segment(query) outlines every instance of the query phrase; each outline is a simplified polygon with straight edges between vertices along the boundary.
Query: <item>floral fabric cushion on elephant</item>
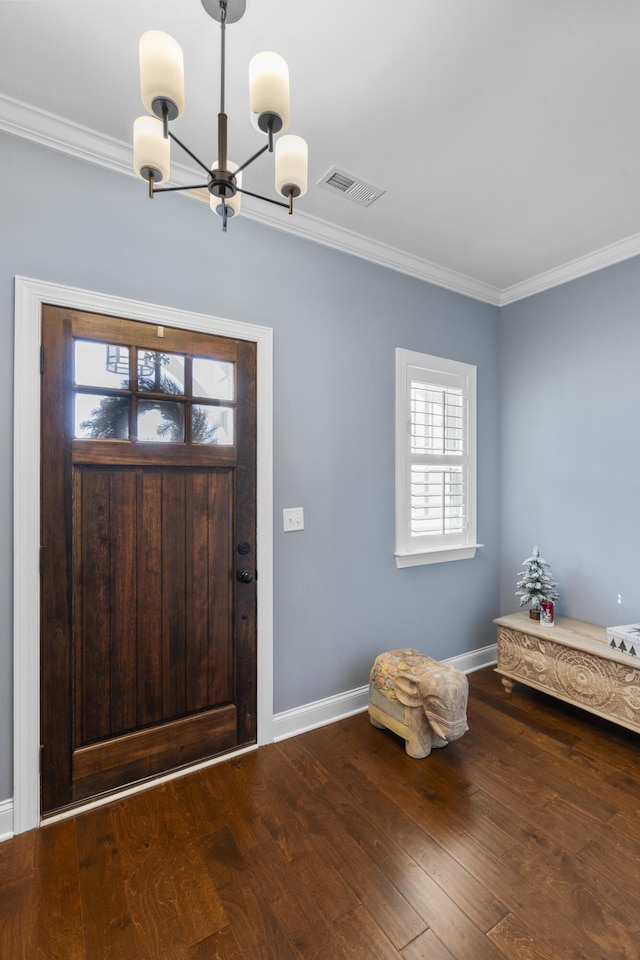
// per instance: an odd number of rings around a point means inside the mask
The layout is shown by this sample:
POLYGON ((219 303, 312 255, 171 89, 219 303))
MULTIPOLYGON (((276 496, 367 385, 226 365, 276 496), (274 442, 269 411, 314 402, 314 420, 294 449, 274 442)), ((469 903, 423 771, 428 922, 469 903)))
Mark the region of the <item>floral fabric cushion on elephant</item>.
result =
POLYGON ((372 687, 391 699, 397 699, 394 687, 394 678, 400 674, 420 677, 428 666, 438 662, 411 648, 406 648, 383 653, 377 657, 370 674, 370 682, 372 687))

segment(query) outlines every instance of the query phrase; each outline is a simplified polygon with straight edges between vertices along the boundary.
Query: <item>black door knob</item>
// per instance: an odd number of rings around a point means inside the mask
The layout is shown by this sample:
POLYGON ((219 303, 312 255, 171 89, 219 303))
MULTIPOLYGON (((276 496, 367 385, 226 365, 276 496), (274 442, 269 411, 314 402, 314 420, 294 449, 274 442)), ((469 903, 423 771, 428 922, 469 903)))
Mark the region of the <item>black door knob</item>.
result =
POLYGON ((244 568, 237 571, 237 577, 238 581, 245 583, 250 583, 253 579, 253 575, 249 569, 244 568))

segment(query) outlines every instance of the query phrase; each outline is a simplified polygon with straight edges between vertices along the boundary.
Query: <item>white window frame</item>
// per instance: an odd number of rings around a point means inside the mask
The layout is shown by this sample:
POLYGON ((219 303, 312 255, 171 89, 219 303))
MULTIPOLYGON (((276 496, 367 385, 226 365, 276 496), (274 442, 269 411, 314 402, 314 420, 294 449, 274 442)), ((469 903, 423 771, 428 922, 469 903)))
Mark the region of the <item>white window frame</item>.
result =
POLYGON ((395 557, 397 568, 473 558, 478 547, 476 527, 476 403, 476 367, 470 364, 397 348, 396 353, 396 534, 395 557), (462 457, 462 467, 466 474, 466 526, 460 533, 440 535, 411 535, 411 498, 410 491, 411 467, 416 458, 411 452, 411 382, 417 380, 430 385, 458 387, 462 389, 467 408, 466 448, 462 457))

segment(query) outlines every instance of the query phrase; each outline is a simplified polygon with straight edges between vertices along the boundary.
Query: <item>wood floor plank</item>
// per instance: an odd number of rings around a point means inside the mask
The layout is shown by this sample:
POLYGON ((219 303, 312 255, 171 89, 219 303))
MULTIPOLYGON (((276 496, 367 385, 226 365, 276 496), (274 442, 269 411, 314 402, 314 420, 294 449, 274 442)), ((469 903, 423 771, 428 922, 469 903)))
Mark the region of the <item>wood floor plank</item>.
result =
POLYGON ((337 823, 334 828, 335 844, 331 843, 327 849, 334 865, 352 889, 355 895, 365 907, 388 939, 399 950, 426 929, 426 923, 401 894, 397 888, 379 868, 376 862, 358 843, 349 833, 343 820, 338 830, 337 823))
POLYGON ((376 858, 379 865, 404 897, 423 918, 439 939, 457 958, 472 957, 476 960, 497 960, 499 954, 480 929, 474 924, 457 904, 419 866, 406 852, 389 838, 376 840, 376 858))
MULTIPOLYGON (((518 718, 527 723, 535 717, 536 729, 559 742, 572 747, 580 743, 581 727, 575 723, 572 715, 567 717, 565 710, 565 704, 541 692, 520 684, 516 688, 518 695, 508 694, 502 686, 500 678, 494 671, 478 671, 478 676, 473 677, 474 690, 470 713, 472 720, 475 716, 478 703, 490 703, 495 710, 503 714, 505 718, 518 718)), ((572 714, 574 708, 569 708, 572 714)))
POLYGON ((303 780, 307 788, 313 790, 324 785, 334 778, 334 774, 325 768, 307 747, 304 737, 294 737, 284 745, 280 744, 277 748, 280 754, 284 754, 288 762, 303 780))
POLYGON ((341 916, 333 924, 333 928, 345 951, 345 956, 353 960, 398 960, 398 953, 363 905, 359 905, 341 916))
POLYGON ((581 929, 602 950, 608 950, 610 959, 633 960, 637 957, 640 940, 640 925, 636 917, 637 907, 626 912, 622 909, 621 898, 617 896, 617 888, 602 876, 598 877, 591 872, 588 878, 576 857, 567 857, 564 851, 545 837, 517 847, 504 856, 503 861, 532 887, 557 905, 565 918, 581 929), (598 891, 589 885, 588 879, 598 884, 598 891))
POLYGON ((86 960, 128 960, 139 955, 140 944, 136 942, 133 921, 126 896, 110 806, 105 806, 76 817, 76 829, 78 853, 80 900, 86 960))
POLYGON ((513 915, 509 914, 492 930, 488 933, 488 937, 498 946, 509 960, 563 960, 563 956, 556 954, 551 955, 549 946, 534 935, 513 915))
MULTIPOLYGON (((541 766, 541 757, 547 770, 547 756, 549 752, 559 760, 558 770, 564 770, 565 776, 561 789, 565 799, 578 809, 605 822, 629 801, 628 782, 619 791, 611 780, 617 773, 616 769, 608 763, 583 753, 571 746, 562 745, 528 725, 519 722, 514 725, 518 753, 522 760, 529 763, 533 770, 541 766), (591 789, 597 781, 597 790, 591 789)), ((492 707, 478 703, 475 708, 483 713, 483 730, 491 730, 499 739, 505 736, 500 717, 492 707)), ((548 784, 557 793, 559 786, 554 780, 548 784)))
POLYGON ((295 955, 284 932, 278 923, 259 885, 229 829, 225 828, 202 838, 199 842, 205 855, 208 868, 220 895, 231 928, 240 948, 247 960, 295 960, 295 955))
MULTIPOLYGON (((219 794, 223 792, 227 802, 227 822, 239 847, 243 851, 274 838, 281 828, 282 807, 264 802, 265 790, 258 762, 259 756, 264 751, 252 751, 205 771, 207 781, 214 779, 219 794)), ((268 745, 264 750, 269 750, 272 745, 268 745)))
POLYGON ((74 820, 69 820, 45 826, 38 831, 36 855, 38 884, 35 892, 38 909, 38 948, 48 960, 84 960, 85 955, 80 900, 76 834, 74 820))
POLYGON ((484 669, 474 676, 474 705, 480 701, 491 704, 493 708, 506 716, 519 718, 534 731, 573 750, 609 764, 628 764, 629 748, 635 749, 637 734, 587 712, 572 704, 566 703, 540 691, 518 683, 513 695, 501 690, 497 696, 499 677, 484 669))
POLYGON ((389 805, 383 817, 379 815, 382 804, 378 801, 374 811, 370 805, 356 806, 343 802, 341 789, 332 784, 324 792, 345 823, 347 832, 359 843, 373 861, 377 862, 380 845, 387 840, 400 847, 419 865, 426 875, 438 885, 444 894, 454 899, 456 904, 481 931, 485 932, 496 924, 507 913, 507 909, 455 860, 444 850, 401 809, 389 805))
POLYGON ((136 923, 136 928, 147 943, 156 943, 158 951, 170 944, 176 956, 186 955, 186 947, 206 937, 228 924, 218 893, 212 882, 200 849, 180 813, 169 801, 173 794, 167 783, 152 791, 145 791, 114 804, 112 809, 126 891, 136 923))
POLYGON ((37 878, 32 874, 17 877, 13 883, 5 883, 0 890, 0 957, 18 960, 43 960, 46 956, 38 946, 37 897, 37 878))
POLYGON ((35 869, 36 846, 38 831, 30 830, 14 837, 0 844, 0 893, 4 886, 13 886, 18 878, 23 878, 33 873, 35 869))
POLYGON ((312 792, 290 763, 284 759, 278 745, 274 744, 255 757, 256 774, 261 776, 260 804, 269 811, 283 803, 289 812, 288 820, 280 825, 277 838, 286 859, 291 863, 299 882, 309 890, 327 919, 332 920, 359 904, 351 888, 333 866, 326 854, 327 845, 330 841, 320 827, 320 822, 317 815, 311 825, 298 813, 312 792))
POLYGON ((402 960, 456 960, 446 947, 442 944, 431 930, 427 930, 403 949, 400 954, 402 960))
POLYGON ((376 787, 386 792, 394 802, 402 802, 417 813, 423 814, 432 835, 437 839, 434 831, 440 823, 448 834, 453 827, 472 836, 495 856, 499 856, 513 845, 502 829, 482 816, 470 816, 469 812, 474 806, 474 798, 485 779, 480 782, 473 774, 476 768, 468 760, 477 753, 473 739, 459 741, 442 750, 434 751, 425 764, 409 758, 397 742, 400 738, 392 739, 393 755, 382 755, 378 763, 367 763, 367 755, 354 750, 349 738, 350 728, 346 728, 347 747, 345 752, 347 764, 365 774, 376 787), (450 780, 448 788, 441 787, 441 779, 449 773, 450 780))
POLYGON ((617 891, 616 900, 637 907, 640 897, 638 890, 638 878, 640 874, 640 843, 631 839, 623 832, 611 831, 608 837, 603 840, 592 840, 582 847, 576 859, 586 873, 607 877, 609 882, 615 885, 617 891))
MULTIPOLYGON (((198 838, 221 829, 228 824, 230 815, 228 804, 228 792, 220 788, 220 777, 209 770, 203 769, 186 775, 170 782, 170 789, 183 816, 190 826, 193 836, 198 838)), ((215 764, 215 768, 221 765, 215 764)))
MULTIPOLYGON (((340 737, 331 736, 324 727, 304 735, 310 747, 323 761, 327 767, 333 768, 341 785, 348 790, 353 802, 365 808, 370 806, 372 797, 386 796, 394 811, 401 797, 405 798, 407 808, 411 808, 416 821, 429 824, 432 837, 438 823, 444 824, 447 831, 467 831, 497 857, 513 846, 513 840, 506 835, 502 829, 483 817, 469 816, 469 809, 473 807, 476 788, 470 789, 468 778, 462 779, 466 789, 460 794, 456 791, 460 781, 456 771, 452 779, 454 789, 443 792, 439 789, 429 789, 434 782, 431 764, 432 756, 426 766, 406 756, 404 749, 398 750, 395 741, 391 742, 392 766, 388 756, 375 756, 366 764, 366 750, 358 766, 357 738, 353 734, 355 728, 353 723, 345 721, 337 726, 340 737)), ((378 742, 377 731, 365 725, 365 742, 378 742)))
POLYGON ((307 959, 323 955, 317 952, 323 948, 325 955, 343 959, 343 952, 335 937, 331 926, 311 892, 304 884, 298 883, 296 874, 277 841, 273 840, 253 848, 245 853, 244 857, 270 905, 271 910, 296 955, 307 959))
MULTIPOLYGON (((479 882, 494 892, 500 891, 500 899, 516 912, 525 909, 525 903, 530 910, 530 889, 526 883, 521 882, 516 874, 508 870, 494 858, 489 857, 469 838, 452 831, 433 834, 443 843, 447 850, 470 870, 479 882)), ((548 926, 553 945, 549 953, 557 952, 559 956, 582 958, 580 943, 585 935, 574 925, 565 923, 560 911, 556 911, 552 902, 546 901, 544 906, 533 900, 537 924, 544 918, 543 926, 548 926)), ((368 773, 378 788, 390 793, 395 785, 386 783, 380 775, 379 765, 368 773)), ((587 937, 587 950, 597 951, 596 944, 587 937)), ((525 798, 521 798, 517 805, 520 809, 529 807, 525 798)), ((425 817, 430 833, 434 833, 432 823, 425 817)), ((354 763, 359 762, 357 754, 354 763)), ((494 760, 492 770, 497 765, 494 760)))
MULTIPOLYGON (((304 829, 319 836, 325 854, 353 893, 354 897, 365 906, 387 938, 399 949, 425 929, 426 923, 407 902, 352 835, 344 817, 340 815, 339 807, 326 792, 336 782, 321 774, 318 780, 318 787, 312 795, 301 794, 296 805, 296 814, 304 829)), ((286 765, 281 771, 282 776, 286 776, 289 756, 287 749, 283 749, 280 754, 286 765)), ((301 756, 299 750, 291 757, 296 763, 301 756)))
MULTIPOLYGON (((507 909, 438 844, 434 838, 440 828, 450 832, 452 827, 451 821, 432 798, 425 800, 408 790, 406 780, 402 783, 381 773, 386 768, 378 766, 368 773, 374 777, 374 782, 361 778, 356 780, 343 765, 340 784, 330 783, 323 793, 338 810, 346 795, 352 801, 350 805, 343 805, 343 816, 350 818, 347 829, 353 837, 360 836, 359 818, 364 818, 371 836, 393 838, 394 842, 402 846, 445 891, 454 896, 456 902, 481 929, 488 930, 507 914, 507 909), (422 825, 405 811, 408 807, 414 813, 420 810, 422 825)), ((408 758, 403 764, 409 771, 416 762, 408 758)))
POLYGON ((38 879, 36 859, 37 831, 33 830, 24 833, 0 844, 0 957, 15 958, 19 960, 28 960, 38 955, 37 902, 38 879))
POLYGON ((245 960, 245 955, 241 950, 231 928, 227 926, 189 948, 188 954, 189 960, 245 960))
POLYGON ((448 845, 449 851, 464 862, 465 867, 491 891, 499 891, 501 899, 511 912, 521 920, 525 927, 536 931, 542 945, 546 945, 550 957, 557 956, 563 960, 583 960, 587 957, 598 957, 598 946, 588 935, 580 924, 567 917, 562 908, 553 897, 545 895, 544 888, 532 886, 528 878, 510 867, 507 861, 509 853, 498 861, 473 841, 467 840, 461 843, 453 836, 448 845))
MULTIPOLYGON (((373 853, 372 858, 410 904, 423 918, 452 953, 461 957, 472 956, 478 960, 490 957, 494 960, 499 955, 480 930, 459 907, 396 841, 399 822, 402 818, 400 809, 396 809, 396 815, 373 828, 369 821, 370 804, 359 794, 357 807, 348 824, 349 831, 363 844, 368 844, 373 853)), ((505 916, 506 910, 499 907, 497 917, 505 916)), ((338 809, 339 795, 335 800, 338 809)), ((476 884, 477 889, 481 890, 481 884, 476 884)), ((419 842, 417 833, 413 839, 419 842)), ((377 798, 376 807, 381 802, 377 798)), ((346 809, 343 804, 342 815, 346 809)))

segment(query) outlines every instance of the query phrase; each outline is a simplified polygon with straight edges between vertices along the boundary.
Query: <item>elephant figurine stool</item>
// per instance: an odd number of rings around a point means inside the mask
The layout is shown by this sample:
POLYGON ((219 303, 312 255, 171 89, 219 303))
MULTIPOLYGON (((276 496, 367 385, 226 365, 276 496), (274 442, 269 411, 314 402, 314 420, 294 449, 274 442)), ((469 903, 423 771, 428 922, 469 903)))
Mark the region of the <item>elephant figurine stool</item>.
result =
POLYGON ((415 759, 429 756, 433 747, 444 747, 449 742, 460 738, 468 730, 467 719, 468 681, 464 673, 449 664, 440 663, 412 649, 400 649, 381 654, 376 658, 370 674, 370 691, 369 714, 371 725, 380 728, 388 728, 404 739, 407 754, 415 759))

